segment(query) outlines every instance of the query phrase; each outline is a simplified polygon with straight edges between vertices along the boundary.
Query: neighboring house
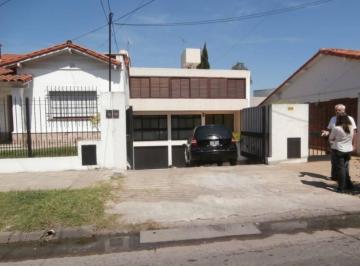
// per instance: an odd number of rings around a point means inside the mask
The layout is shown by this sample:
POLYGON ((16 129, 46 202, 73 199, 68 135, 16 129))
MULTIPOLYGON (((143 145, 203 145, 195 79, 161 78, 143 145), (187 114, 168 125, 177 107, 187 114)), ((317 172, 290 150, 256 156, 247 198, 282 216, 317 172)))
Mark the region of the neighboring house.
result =
MULTIPOLYGON (((320 137, 320 130, 325 129, 329 121, 330 117, 334 115, 334 105, 340 103, 345 104, 347 113, 354 117, 358 127, 360 124, 360 60, 360 50, 330 49, 321 49, 285 81, 271 94, 261 103, 264 105, 274 103, 309 103, 309 139, 312 155, 322 155, 321 151, 327 150, 328 145, 325 139, 320 137)), ((357 153, 360 153, 360 130, 358 130, 357 137, 357 153)))
POLYGON ((250 106, 250 70, 236 70, 194 69, 200 61, 200 49, 186 49, 182 56, 182 68, 146 68, 130 67, 130 84, 129 105, 133 107, 134 121, 134 161, 136 169, 147 168, 153 168, 184 165, 184 150, 183 145, 191 134, 194 127, 198 125, 211 124, 224 124, 235 132, 240 132, 240 110, 250 106))
MULTIPOLYGON (((44 132, 47 136, 52 132, 51 140, 47 139, 43 142, 59 141, 55 133, 67 133, 66 138, 76 138, 70 133, 78 132, 76 137, 81 139, 92 138, 99 138, 98 128, 91 125, 91 118, 97 115, 97 96, 102 92, 106 92, 110 89, 108 83, 109 75, 109 57, 105 55, 72 43, 71 40, 67 42, 47 48, 25 54, 11 55, 1 55, 0 61, 0 143, 20 143, 25 140, 22 135, 26 132, 26 116, 24 103, 26 98, 29 102, 30 126, 33 141, 40 141, 40 137, 44 140, 44 132)), ((112 76, 112 91, 122 92, 125 96, 127 80, 125 61, 129 62, 126 54, 110 59, 112 76)))

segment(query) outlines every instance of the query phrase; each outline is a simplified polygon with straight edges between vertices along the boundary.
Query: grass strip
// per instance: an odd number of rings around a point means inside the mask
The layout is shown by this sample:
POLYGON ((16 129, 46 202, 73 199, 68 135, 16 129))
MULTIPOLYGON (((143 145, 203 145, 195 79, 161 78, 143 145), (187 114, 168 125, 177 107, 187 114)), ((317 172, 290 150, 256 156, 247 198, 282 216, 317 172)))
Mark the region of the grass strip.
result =
POLYGON ((88 188, 72 190, 68 189, 64 190, 28 191, 22 191, 0 192, 0 231, 10 231, 17 230, 25 232, 29 231, 49 229, 59 227, 71 227, 85 225, 94 225, 101 226, 106 223, 105 210, 105 203, 111 196, 111 185, 104 184, 99 186, 88 188))
MULTIPOLYGON (((77 154, 77 147, 53 147, 51 148, 32 149, 32 153, 33 157, 48 157, 67 156, 76 156, 77 154)), ((28 150, 26 149, 2 149, 4 150, 0 150, 0 158, 21 158, 28 157, 28 150)))

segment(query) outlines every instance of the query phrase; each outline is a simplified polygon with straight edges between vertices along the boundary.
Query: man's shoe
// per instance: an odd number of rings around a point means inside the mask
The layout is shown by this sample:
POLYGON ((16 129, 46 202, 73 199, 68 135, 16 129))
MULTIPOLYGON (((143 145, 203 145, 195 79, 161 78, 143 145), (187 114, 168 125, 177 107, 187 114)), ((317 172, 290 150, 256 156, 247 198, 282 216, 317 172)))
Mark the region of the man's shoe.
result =
POLYGON ((336 191, 338 193, 344 193, 344 190, 339 188, 337 188, 336 191))

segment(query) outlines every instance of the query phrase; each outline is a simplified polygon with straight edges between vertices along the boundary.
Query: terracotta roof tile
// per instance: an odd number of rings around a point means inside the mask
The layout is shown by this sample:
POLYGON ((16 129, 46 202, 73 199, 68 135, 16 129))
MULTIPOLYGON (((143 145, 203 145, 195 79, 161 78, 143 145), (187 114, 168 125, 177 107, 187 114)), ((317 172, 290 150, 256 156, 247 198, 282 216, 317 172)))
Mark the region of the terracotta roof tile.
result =
POLYGON ((14 75, 9 74, 7 75, 0 75, 0 82, 26 82, 32 80, 32 76, 28 74, 14 75))
POLYGON ((3 75, 8 74, 13 72, 13 70, 0 67, 0 75, 3 75))
POLYGON ((321 50, 320 48, 320 53, 328 55, 330 55, 344 57, 356 59, 360 59, 360 50, 339 49, 331 48, 322 48, 321 50))
MULTIPOLYGON (((38 56, 46 55, 46 54, 54 52, 61 50, 65 48, 70 48, 88 55, 92 57, 96 58, 105 62, 108 62, 109 58, 109 57, 105 55, 86 48, 72 43, 71 41, 67 41, 67 42, 47 48, 32 52, 27 54, 19 55, 11 55, 13 56, 8 55, 8 57, 3 56, 5 57, 0 61, 0 66, 6 66, 18 63, 19 62, 37 57, 38 56)), ((120 61, 119 61, 115 59, 111 59, 112 64, 117 65, 121 65, 120 61)))

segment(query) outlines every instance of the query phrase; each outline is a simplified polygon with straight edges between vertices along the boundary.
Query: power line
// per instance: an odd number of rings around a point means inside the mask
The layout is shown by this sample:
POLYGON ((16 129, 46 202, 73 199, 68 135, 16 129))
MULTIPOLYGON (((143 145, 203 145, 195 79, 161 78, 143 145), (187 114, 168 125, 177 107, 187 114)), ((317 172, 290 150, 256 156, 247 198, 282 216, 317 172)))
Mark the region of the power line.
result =
POLYGON ((116 23, 114 24, 120 26, 139 27, 161 27, 184 26, 192 26, 210 24, 227 23, 232 22, 252 19, 281 14, 302 9, 306 8, 311 7, 322 5, 334 0, 319 0, 314 2, 305 3, 288 7, 269 10, 267 11, 258 12, 246 15, 234 17, 223 18, 208 20, 185 21, 181 22, 156 23, 116 23))
POLYGON ((5 0, 4 2, 0 3, 0 7, 11 1, 12 0, 5 0))
POLYGON ((102 10, 106 19, 107 22, 108 20, 107 14, 104 7, 103 2, 102 0, 99 0, 102 8, 102 10))
MULTIPOLYGON (((120 49, 119 48, 119 47, 117 39, 116 34, 114 27, 112 27, 112 34, 114 38, 114 40, 117 50, 118 53, 120 49)), ((114 25, 114 23, 111 24, 114 25)))
MULTIPOLYGON (((157 0, 150 0, 134 9, 126 13, 118 18, 117 18, 112 21, 117 21, 121 20, 121 19, 133 14, 134 13, 150 4, 157 0)), ((108 23, 105 24, 87 32, 70 39, 74 41, 82 38, 88 35, 98 31, 108 26, 108 23)), ((6 0, 9 1, 11 0, 6 0)))
POLYGON ((121 20, 121 19, 133 14, 134 13, 148 5, 154 2, 155 1, 157 0, 150 0, 134 9, 125 14, 118 18, 113 20, 114 22, 117 21, 121 20))
POLYGON ((111 9, 110 2, 111 1, 107 0, 108 8, 109 12, 111 12, 111 9))

